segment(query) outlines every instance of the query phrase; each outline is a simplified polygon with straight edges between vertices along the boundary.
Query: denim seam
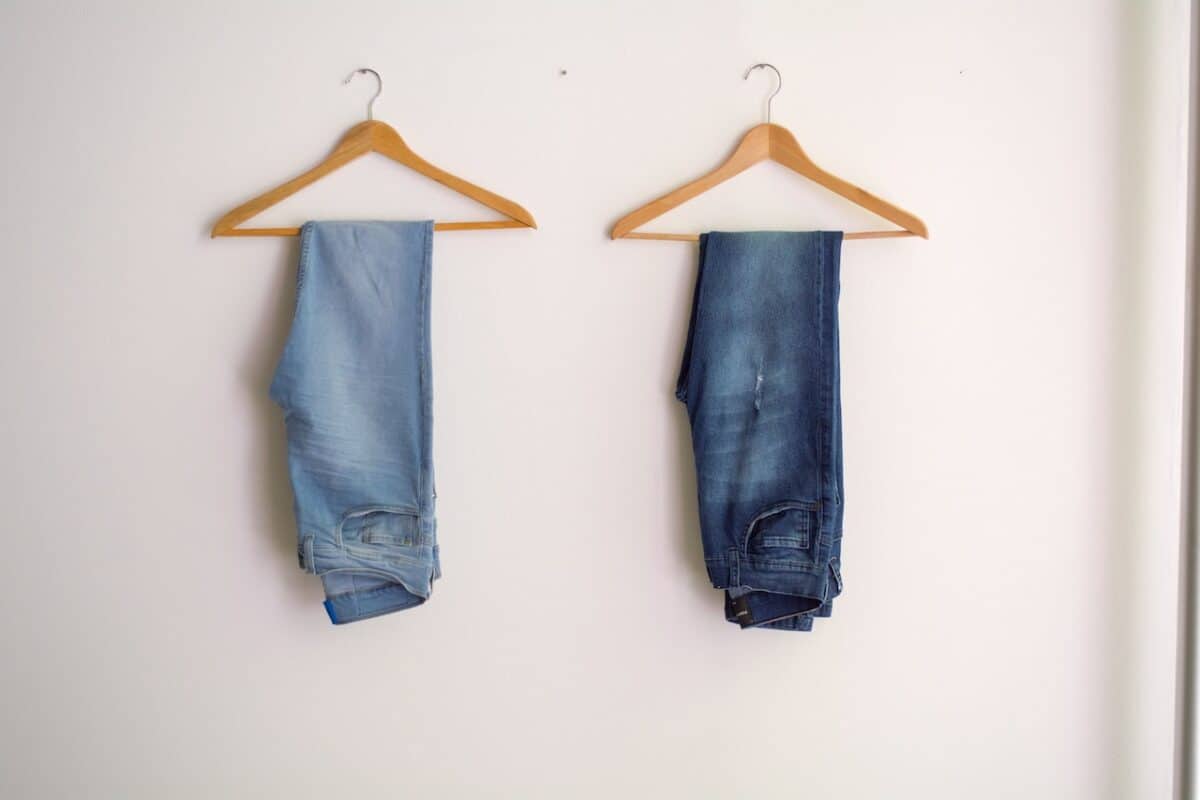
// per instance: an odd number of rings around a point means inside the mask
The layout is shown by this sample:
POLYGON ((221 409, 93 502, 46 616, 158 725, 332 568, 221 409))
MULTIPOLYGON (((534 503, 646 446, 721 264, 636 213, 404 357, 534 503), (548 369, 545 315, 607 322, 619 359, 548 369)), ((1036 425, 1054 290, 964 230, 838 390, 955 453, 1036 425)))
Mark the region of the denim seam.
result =
MULTIPOLYGON (((840 332, 837 317, 840 298, 840 257, 832 260, 831 270, 836 272, 831 278, 831 305, 834 316, 832 351, 832 358, 837 360, 836 369, 831 369, 831 398, 830 402, 831 438, 835 436, 832 423, 836 420, 837 436, 841 437, 842 431, 841 407, 840 332)), ((844 448, 838 446, 832 466, 833 493, 835 505, 840 508, 843 502, 843 476, 844 448)), ((831 246, 836 246, 840 254, 844 233, 835 232, 831 246)), ((836 521, 840 512, 836 508, 832 513, 836 521)))
POLYGON ((776 560, 763 560, 747 557, 746 562, 748 567, 752 570, 768 572, 802 572, 818 575, 825 570, 827 565, 819 563, 776 560))
POLYGON ((315 574, 316 570, 315 561, 315 538, 311 533, 303 536, 301 544, 301 550, 304 560, 303 566, 306 572, 315 574))
POLYGON ((293 312, 293 323, 299 313, 305 279, 309 270, 309 260, 308 256, 312 237, 311 233, 312 227, 311 222, 305 222, 300 229, 301 244, 298 262, 296 297, 293 312))
POLYGON ((342 549, 348 554, 364 560, 382 564, 393 563, 401 565, 411 565, 424 566, 431 562, 431 558, 422 558, 396 553, 377 553, 363 549, 353 545, 347 545, 342 549))
POLYGON ((698 245, 699 252, 697 262, 697 270, 693 292, 693 299, 688 322, 688 327, 685 337, 684 351, 676 384, 676 397, 687 406, 688 402, 688 385, 690 381, 695 340, 698 336, 703 304, 703 291, 704 257, 707 246, 707 234, 701 234, 698 245))
POLYGON ((407 506, 402 506, 379 504, 356 506, 344 511, 335 528, 335 544, 340 548, 345 548, 345 543, 343 537, 343 527, 347 521, 361 517, 371 513, 381 512, 414 516, 420 519, 420 512, 407 506))
MULTIPOLYGON (((782 514, 789 510, 801 510, 807 512, 820 512, 820 502, 797 500, 786 500, 772 503, 757 512, 746 527, 742 538, 741 551, 749 554, 750 538, 756 524, 761 520, 776 514, 782 514)), ((806 549, 810 546, 809 520, 806 512, 805 517, 805 528, 802 539, 804 543, 802 547, 806 549)))
POLYGON ((322 577, 326 575, 338 573, 357 573, 368 574, 383 578, 393 584, 403 585, 406 590, 411 591, 407 586, 394 575, 385 571, 368 567, 333 567, 315 573, 318 577, 322 577))
POLYGON ((363 612, 359 602, 360 592, 356 578, 356 574, 352 572, 348 576, 351 588, 348 593, 342 593, 337 597, 345 597, 347 596, 353 607, 352 618, 359 618, 363 612))
POLYGON ((364 529, 360 537, 360 541, 365 544, 400 546, 406 547, 417 546, 420 544, 417 538, 411 535, 399 536, 375 533, 373 529, 364 529))
MULTIPOLYGON (((356 601, 360 599, 366 600, 378 595, 394 590, 394 587, 398 584, 390 584, 366 590, 354 590, 351 592, 342 592, 331 596, 327 599, 332 599, 341 598, 351 594, 355 595, 356 601)), ((415 595, 417 598, 421 595, 415 595)))
POLYGON ((807 521, 803 530, 799 536, 792 537, 782 536, 764 536, 759 539, 759 544, 763 547, 774 548, 809 549, 810 540, 807 521))
POLYGON ((417 471, 418 487, 417 502, 422 509, 426 507, 424 491, 428 444, 431 439, 429 406, 431 402, 431 392, 427 372, 427 364, 430 360, 429 345, 427 331, 430 300, 429 284, 431 265, 432 233, 433 224, 427 222, 424 229, 424 237, 420 277, 420 306, 418 339, 419 343, 419 358, 420 396, 422 428, 420 446, 419 467, 417 471))
MULTIPOLYGON (((288 330, 267 391, 273 398, 276 384, 280 377, 280 370, 289 359, 300 323, 301 304, 304 296, 303 290, 310 267, 308 257, 313 228, 311 222, 304 222, 300 229, 300 249, 297 266, 295 296, 288 330)), ((292 411, 290 405, 277 399, 277 404, 283 409, 285 424, 292 411)))
MULTIPOLYGON (((823 234, 819 234, 813 238, 817 250, 817 262, 818 354, 818 374, 820 398, 820 412, 818 424, 818 441, 820 493, 823 498, 827 490, 828 474, 830 459, 829 449, 831 432, 829 428, 830 400, 829 383, 830 376, 826 343, 827 312, 825 290, 825 278, 826 264, 823 234)), ((824 529, 824 514, 820 512, 818 523, 820 528, 824 529)))
POLYGON ((409 536, 394 536, 387 534, 374 533, 374 529, 366 529, 363 536, 359 541, 364 544, 392 545, 410 547, 431 547, 435 545, 434 537, 421 531, 409 536))
POLYGON ((758 558, 751 556, 743 558, 731 549, 727 556, 708 557, 704 559, 706 563, 727 568, 731 573, 731 585, 739 585, 741 566, 743 560, 748 569, 762 571, 803 572, 818 575, 828 567, 828 562, 804 562, 758 558))

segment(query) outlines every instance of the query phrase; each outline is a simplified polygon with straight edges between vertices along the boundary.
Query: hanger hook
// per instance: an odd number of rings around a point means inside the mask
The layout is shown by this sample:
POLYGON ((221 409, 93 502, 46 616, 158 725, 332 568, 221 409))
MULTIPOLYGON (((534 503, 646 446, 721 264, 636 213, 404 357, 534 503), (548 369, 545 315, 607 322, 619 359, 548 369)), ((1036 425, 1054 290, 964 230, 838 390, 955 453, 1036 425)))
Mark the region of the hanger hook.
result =
POLYGON ((378 86, 377 90, 368 103, 367 108, 367 120, 373 120, 373 107, 374 103, 382 93, 382 78, 378 72, 369 68, 359 68, 350 73, 342 83, 347 84, 358 74, 364 74, 368 73, 374 76, 377 82, 378 86))
POLYGON ((759 68, 769 68, 775 72, 777 79, 777 84, 774 92, 767 98, 767 123, 770 124, 771 120, 771 103, 774 98, 780 91, 782 87, 782 77, 780 72, 774 65, 767 63, 757 63, 748 68, 743 76, 743 80, 747 79, 752 71, 759 68))

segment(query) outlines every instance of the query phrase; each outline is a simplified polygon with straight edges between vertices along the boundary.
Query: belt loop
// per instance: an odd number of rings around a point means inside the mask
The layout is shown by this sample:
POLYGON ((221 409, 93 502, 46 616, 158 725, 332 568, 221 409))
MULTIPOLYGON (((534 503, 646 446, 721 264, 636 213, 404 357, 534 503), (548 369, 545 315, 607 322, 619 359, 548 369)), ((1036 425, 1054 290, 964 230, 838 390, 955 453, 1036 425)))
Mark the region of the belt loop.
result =
POLYGON ((307 572, 315 574, 315 566, 313 554, 313 546, 314 538, 311 534, 302 538, 298 554, 299 556, 300 568, 307 572))

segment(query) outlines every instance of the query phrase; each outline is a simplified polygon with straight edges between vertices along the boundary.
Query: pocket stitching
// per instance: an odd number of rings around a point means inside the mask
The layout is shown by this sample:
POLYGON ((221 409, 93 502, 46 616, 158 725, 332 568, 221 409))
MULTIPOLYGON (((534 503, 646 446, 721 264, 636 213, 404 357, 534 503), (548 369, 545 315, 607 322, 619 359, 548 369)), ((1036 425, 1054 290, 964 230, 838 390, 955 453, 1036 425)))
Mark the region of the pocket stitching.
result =
POLYGON ((748 554, 752 535, 757 524, 764 519, 793 510, 806 512, 803 516, 803 527, 797 526, 798 537, 763 536, 759 539, 763 547, 782 547, 808 550, 812 542, 810 513, 819 512, 820 504, 814 501, 788 500, 768 506, 755 515, 747 527, 743 537, 742 552, 748 554))
POLYGON ((338 546, 344 548, 343 529, 345 524, 349 521, 373 513, 384 512, 419 518, 419 511, 414 508, 406 506, 382 505, 371 505, 352 508, 344 512, 335 529, 335 540, 338 546))

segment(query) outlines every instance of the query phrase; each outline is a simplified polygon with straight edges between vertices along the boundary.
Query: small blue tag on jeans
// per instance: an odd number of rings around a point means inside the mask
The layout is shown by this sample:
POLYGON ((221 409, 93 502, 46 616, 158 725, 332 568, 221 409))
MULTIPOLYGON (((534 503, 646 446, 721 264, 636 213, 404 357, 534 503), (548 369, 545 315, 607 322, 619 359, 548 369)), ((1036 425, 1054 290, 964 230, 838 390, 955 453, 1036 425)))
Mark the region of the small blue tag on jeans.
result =
POLYGON ((327 599, 328 600, 323 601, 323 605, 330 619, 332 624, 337 624, 336 616, 331 602, 327 599))

